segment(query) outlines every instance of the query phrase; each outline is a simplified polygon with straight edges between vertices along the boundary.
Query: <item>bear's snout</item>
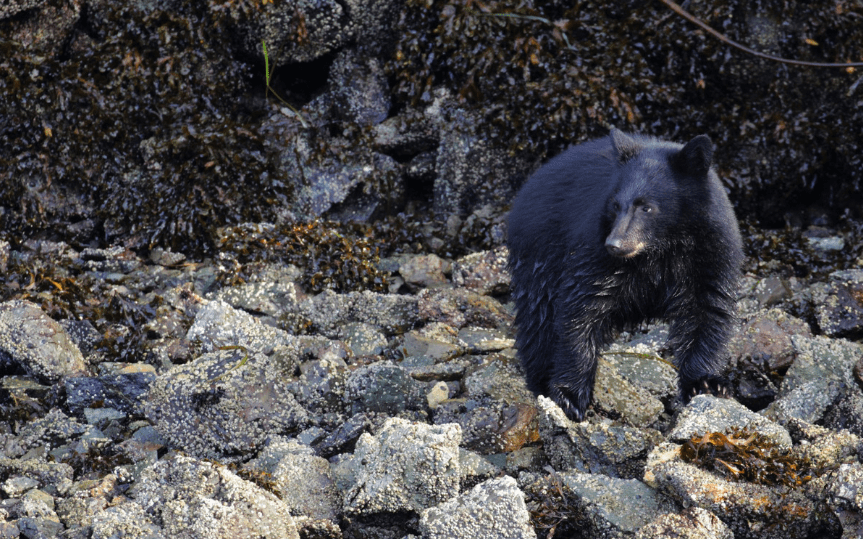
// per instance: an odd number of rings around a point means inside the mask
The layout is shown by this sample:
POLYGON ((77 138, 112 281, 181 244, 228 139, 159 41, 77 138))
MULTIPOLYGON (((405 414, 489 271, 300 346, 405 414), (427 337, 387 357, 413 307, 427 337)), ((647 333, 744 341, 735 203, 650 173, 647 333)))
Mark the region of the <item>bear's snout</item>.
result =
POLYGON ((606 249, 610 255, 624 258, 634 255, 636 250, 630 246, 628 246, 619 238, 614 238, 610 237, 606 240, 605 245, 606 249))

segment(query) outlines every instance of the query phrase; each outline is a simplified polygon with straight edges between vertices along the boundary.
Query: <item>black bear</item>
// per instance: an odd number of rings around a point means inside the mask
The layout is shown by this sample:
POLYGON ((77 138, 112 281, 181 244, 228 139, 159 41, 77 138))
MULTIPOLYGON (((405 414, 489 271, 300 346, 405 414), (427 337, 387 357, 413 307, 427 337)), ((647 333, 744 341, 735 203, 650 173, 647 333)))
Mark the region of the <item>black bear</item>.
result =
POLYGON ((679 388, 684 402, 719 379, 717 369, 735 320, 737 287, 743 258, 741 240, 735 215, 720 181, 711 167, 713 152, 711 140, 702 134, 684 145, 614 130, 608 137, 569 148, 537 170, 515 198, 508 220, 509 269, 512 275, 512 296, 516 305, 517 345, 530 390, 553 398, 570 418, 581 421, 592 398, 598 355, 620 330, 646 320, 665 319, 670 323, 669 343, 678 366, 679 388))

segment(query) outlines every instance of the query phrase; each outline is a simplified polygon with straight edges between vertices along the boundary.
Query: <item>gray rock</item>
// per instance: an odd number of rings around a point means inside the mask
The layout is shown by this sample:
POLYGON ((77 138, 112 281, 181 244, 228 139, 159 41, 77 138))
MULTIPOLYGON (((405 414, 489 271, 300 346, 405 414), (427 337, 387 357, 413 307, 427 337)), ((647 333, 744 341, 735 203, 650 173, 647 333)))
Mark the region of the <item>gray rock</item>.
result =
POLYGON ((454 335, 440 335, 428 336, 419 331, 414 330, 405 334, 402 347, 405 356, 412 357, 422 356, 431 358, 436 362, 444 362, 461 355, 464 353, 464 349, 458 340, 454 335))
POLYGON ((29 10, 44 4, 47 0, 9 0, 0 7, 0 19, 5 19, 23 11, 29 10))
POLYGON ((781 424, 786 423, 791 417, 811 423, 819 421, 827 410, 839 399, 843 392, 843 383, 833 380, 824 385, 823 380, 815 380, 799 386, 771 403, 761 414, 771 420, 781 424))
POLYGON ((672 399, 677 393, 677 373, 675 368, 660 356, 660 348, 664 346, 667 338, 667 328, 662 327, 655 329, 642 338, 625 343, 614 343, 602 356, 603 360, 628 382, 635 386, 647 389, 651 394, 660 399, 672 399))
POLYGON ((746 321, 740 331, 733 336, 728 347, 733 363, 740 365, 750 364, 767 369, 769 371, 789 368, 796 357, 796 350, 792 342, 792 336, 797 335, 804 337, 811 338, 811 331, 807 323, 778 309, 771 309, 767 311, 760 311, 746 321))
POLYGON ((345 342, 350 348, 354 356, 359 356, 380 355, 387 346, 387 340, 383 333, 378 330, 376 326, 359 322, 352 322, 345 325, 342 330, 342 337, 345 342))
POLYGON ((311 448, 289 441, 269 445, 262 455, 246 464, 244 468, 268 474, 276 492, 285 504, 289 507, 292 516, 337 521, 341 514, 341 497, 335 485, 329 463, 326 459, 316 456, 311 448))
POLYGON ((83 413, 84 409, 98 405, 119 410, 125 413, 131 413, 140 414, 144 400, 151 384, 156 378, 156 372, 149 371, 133 373, 105 375, 97 377, 83 377, 68 378, 63 381, 66 393, 66 404, 73 413, 83 413))
POLYGON ((539 439, 537 409, 533 404, 510 403, 484 397, 479 399, 450 399, 439 404, 434 413, 434 423, 440 425, 456 422, 461 428, 463 440, 463 447, 488 455, 513 451, 539 439))
MULTIPOLYGON (((146 509, 152 519, 144 520, 144 524, 156 524, 164 536, 177 539, 244 538, 300 539, 295 524, 285 503, 272 494, 249 482, 239 478, 224 466, 179 455, 172 460, 162 460, 144 471, 141 478, 131 493, 134 503, 146 509)), ((94 522, 94 537, 97 526, 94 522)))
POLYGON ((461 439, 461 427, 452 424, 432 426, 410 422, 396 418, 389 418, 376 436, 364 434, 360 437, 350 463, 354 482, 345 495, 345 510, 350 514, 367 515, 384 512, 412 511, 417 512, 436 505, 457 495, 460 476, 458 447, 461 439))
POLYGON ((587 517, 592 532, 591 537, 612 537, 633 534, 639 529, 664 514, 677 511, 675 504, 667 498, 636 479, 618 479, 599 474, 571 473, 560 473, 559 476, 563 484, 568 487, 579 501, 587 517))
POLYGON ((612 364, 603 357, 599 357, 594 390, 594 406, 620 414, 623 420, 634 427, 645 427, 654 423, 659 417, 665 408, 661 401, 647 390, 625 380, 612 364))
POLYGON ((757 282, 752 292, 753 297, 762 308, 770 307, 790 298, 791 292, 786 282, 778 276, 773 275, 762 279, 757 282))
POLYGON ((265 325, 249 314, 234 308, 220 300, 213 300, 200 308, 193 324, 186 335, 186 339, 193 342, 200 341, 205 351, 211 352, 223 347, 239 346, 252 351, 271 353, 277 345, 295 346, 295 338, 286 332, 270 326, 265 325))
POLYGON ((92 520, 92 539, 115 539, 123 537, 150 539, 168 539, 169 535, 155 522, 157 517, 149 515, 139 503, 129 502, 117 506, 111 507, 95 515, 92 520))
POLYGON ((28 423, 19 429, 18 436, 18 441, 22 450, 27 451, 34 448, 41 447, 52 449, 64 444, 74 443, 90 430, 90 427, 73 418, 66 416, 60 409, 54 408, 44 416, 28 423))
POLYGON ((788 431, 779 425, 760 415, 749 410, 738 403, 729 399, 722 399, 707 395, 697 395, 680 414, 674 428, 668 437, 670 440, 682 443, 697 435, 702 435, 708 432, 723 432, 733 427, 742 429, 747 428, 759 433, 780 447, 790 448, 792 444, 788 431))
POLYGON ((346 383, 345 400, 350 407, 351 413, 370 412, 386 413, 390 415, 395 415, 407 409, 423 409, 422 391, 424 386, 410 377, 407 371, 401 367, 389 361, 383 361, 361 367, 351 373, 346 383))
POLYGON ((792 341, 797 358, 787 372, 780 387, 779 397, 789 394, 800 386, 819 380, 825 390, 831 381, 837 381, 841 383, 852 379, 853 368, 857 361, 863 354, 863 348, 860 344, 841 339, 831 339, 821 336, 810 338, 802 336, 793 336, 792 341))
POLYGON ((255 313, 265 314, 276 318, 285 311, 296 311, 300 301, 306 296, 294 282, 248 282, 237 286, 224 288, 212 295, 212 299, 220 300, 235 308, 255 313))
POLYGON ((502 473, 501 469, 482 456, 472 451, 461 448, 459 450, 459 460, 461 476, 461 485, 474 485, 480 482, 500 476, 502 473))
POLYGON ((643 527, 639 529, 634 539, 672 539, 735 539, 732 531, 715 515, 709 511, 696 507, 689 507, 679 514, 668 513, 661 515, 643 527))
POLYGON ((344 451, 355 444, 358 440, 369 428, 371 423, 367 415, 362 412, 351 417, 346 421, 338 426, 335 430, 314 446, 317 453, 324 458, 328 458, 344 451))
POLYGON ((534 395, 527 387, 525 379, 518 365, 518 360, 501 354, 493 354, 488 356, 484 356, 482 364, 463 380, 463 385, 468 396, 474 398, 481 398, 485 396, 511 404, 520 403, 534 406, 536 402, 534 395))
POLYGON ((828 504, 840 521, 843 532, 842 539, 849 539, 863 536, 863 466, 859 462, 858 463, 844 464, 836 471, 827 488, 828 504))
POLYGON ((540 395, 538 402, 540 412, 539 421, 539 433, 544 445, 546 455, 553 467, 559 471, 573 470, 624 477, 637 477, 641 475, 645 459, 650 449, 662 440, 660 432, 652 429, 642 429, 614 423, 606 420, 599 423, 581 422, 574 422, 568 419, 560 408, 550 399, 540 395))
POLYGON ((498 329, 467 327, 459 330, 458 334, 458 338, 465 347, 469 353, 478 354, 482 353, 495 352, 513 348, 515 345, 515 340, 509 337, 505 331, 498 329))
POLYGON ((463 287, 483 295, 504 293, 509 290, 510 280, 510 275, 506 268, 508 253, 507 246, 502 246, 493 250, 474 253, 465 256, 453 262, 452 273, 453 284, 458 287, 463 287))
POLYGON ((29 490, 39 486, 39 482, 29 477, 16 475, 10 477, 0 485, 0 489, 8 498, 17 498, 29 490))
POLYGON ((391 105, 389 88, 386 75, 379 61, 375 58, 361 55, 351 49, 344 49, 339 52, 330 68, 329 77, 330 89, 329 96, 338 115, 363 127, 375 126, 387 118, 391 105))
POLYGON ((12 363, 18 365, 40 380, 53 383, 69 376, 80 376, 86 374, 86 366, 81 352, 59 324, 44 313, 38 305, 25 300, 11 300, 0 305, 0 365, 12 363))
POLYGON ((191 454, 203 457, 231 459, 258 448, 269 433, 298 428, 308 421, 306 413, 287 389, 285 365, 261 354, 242 350, 225 350, 205 355, 188 364, 176 367, 158 378, 152 385, 144 413, 169 443, 191 454))
POLYGON ((367 291, 338 294, 330 290, 325 290, 316 296, 302 303, 299 308, 300 312, 309 319, 320 333, 328 337, 337 338, 342 325, 353 322, 361 322, 376 326, 389 335, 403 332, 418 322, 416 298, 412 296, 389 294, 381 294, 367 291))
POLYGON ((344 398, 346 381, 348 376, 347 365, 342 359, 328 354, 319 360, 305 362, 300 366, 301 374, 300 379, 290 382, 286 388, 295 396, 301 405, 315 416, 327 413, 343 414, 347 411, 344 398))
POLYGON ((473 539, 481 537, 485 539, 535 539, 536 535, 530 524, 528 512, 524 500, 524 495, 518 488, 514 479, 508 476, 486 481, 476 486, 468 492, 438 506, 424 510, 420 518, 420 527, 424 539, 473 539))
POLYGON ((423 255, 409 255, 402 261, 399 268, 399 272, 407 283, 429 288, 440 287, 450 284, 444 274, 448 264, 442 259, 434 254, 425 254, 423 255))

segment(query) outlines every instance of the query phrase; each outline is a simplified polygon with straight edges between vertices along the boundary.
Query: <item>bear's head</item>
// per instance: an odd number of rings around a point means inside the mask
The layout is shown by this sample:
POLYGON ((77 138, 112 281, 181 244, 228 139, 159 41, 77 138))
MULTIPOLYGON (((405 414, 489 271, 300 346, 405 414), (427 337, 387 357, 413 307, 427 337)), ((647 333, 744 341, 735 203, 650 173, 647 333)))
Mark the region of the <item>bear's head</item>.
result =
POLYGON ((610 255, 620 258, 632 258, 644 252, 666 251, 672 244, 686 239, 687 222, 703 211, 709 200, 708 185, 713 152, 711 140, 705 135, 699 135, 684 145, 624 133, 616 129, 611 132, 613 156, 616 165, 614 183, 616 187, 606 203, 606 232, 605 247, 610 255))

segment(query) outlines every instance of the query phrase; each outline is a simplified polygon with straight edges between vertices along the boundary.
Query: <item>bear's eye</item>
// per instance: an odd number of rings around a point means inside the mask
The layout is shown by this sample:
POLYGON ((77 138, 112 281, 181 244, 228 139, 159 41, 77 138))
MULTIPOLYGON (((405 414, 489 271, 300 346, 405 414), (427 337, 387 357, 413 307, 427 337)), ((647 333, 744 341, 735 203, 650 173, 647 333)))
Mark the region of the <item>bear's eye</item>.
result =
POLYGON ((653 210, 651 206, 647 205, 645 205, 641 207, 641 211, 645 213, 649 213, 653 210))

